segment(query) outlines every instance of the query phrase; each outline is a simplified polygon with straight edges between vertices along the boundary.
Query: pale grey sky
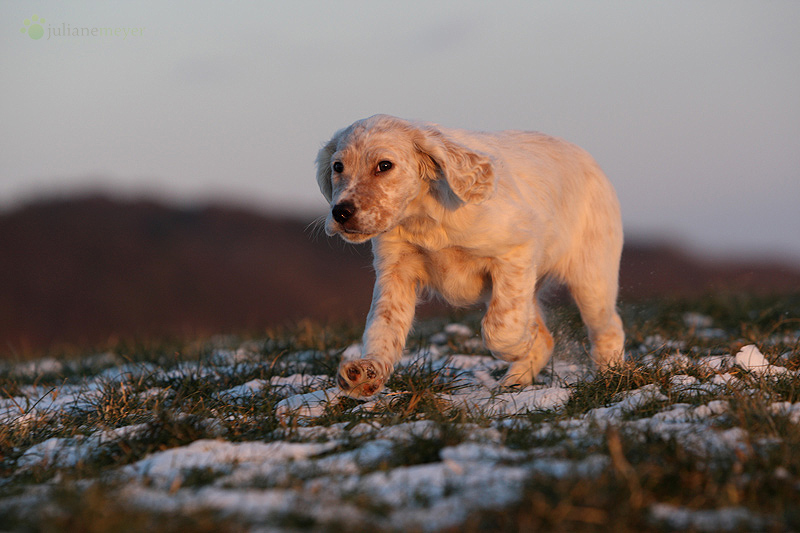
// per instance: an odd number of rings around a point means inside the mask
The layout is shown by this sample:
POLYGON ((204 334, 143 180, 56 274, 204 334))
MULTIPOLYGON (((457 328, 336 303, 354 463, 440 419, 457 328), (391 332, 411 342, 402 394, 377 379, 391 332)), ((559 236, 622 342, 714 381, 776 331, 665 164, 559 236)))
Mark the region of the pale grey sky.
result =
POLYGON ((707 253, 765 252, 800 257, 800 1, 551 2, 469 1, 170 1, 103 2, 6 0, 0 3, 0 95, 0 208, 34 198, 89 188, 182 201, 234 201, 268 212, 299 212, 311 219, 326 209, 313 177, 315 151, 335 130, 367 115, 386 113, 473 129, 534 129, 561 136, 591 151, 619 191, 628 235, 668 235, 707 253), (44 33, 38 40, 28 30, 39 22, 44 33), (97 35, 63 35, 86 28, 97 35))

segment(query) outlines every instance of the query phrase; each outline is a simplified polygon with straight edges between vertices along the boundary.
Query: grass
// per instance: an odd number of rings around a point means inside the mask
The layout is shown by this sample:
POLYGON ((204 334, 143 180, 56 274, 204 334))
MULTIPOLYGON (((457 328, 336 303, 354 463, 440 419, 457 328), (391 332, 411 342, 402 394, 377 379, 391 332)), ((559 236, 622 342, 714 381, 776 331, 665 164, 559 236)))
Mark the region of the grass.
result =
MULTIPOLYGON (((439 463, 443 449, 474 441, 475 428, 497 433, 495 445, 539 459, 588 464, 599 457, 606 466, 593 474, 560 476, 534 469, 529 474, 518 501, 495 508, 473 509, 457 530, 658 531, 672 527, 653 519, 653 505, 662 504, 690 510, 744 508, 762 522, 739 522, 738 529, 800 530, 800 424, 774 403, 800 401, 800 377, 794 374, 765 379, 736 368, 722 370, 697 364, 702 358, 735 353, 744 344, 756 342, 769 360, 791 370, 800 369, 800 295, 769 298, 723 295, 701 299, 654 302, 623 308, 630 361, 624 366, 569 385, 570 399, 563 408, 551 411, 534 410, 501 420, 474 410, 459 409, 444 399, 462 386, 446 371, 422 359, 394 373, 387 388, 392 392, 369 409, 350 399, 331 405, 311 423, 299 416, 277 417, 275 407, 287 394, 270 380, 293 375, 328 376, 331 385, 341 350, 358 339, 360 325, 324 326, 305 321, 294 328, 273 329, 254 339, 219 338, 206 341, 121 342, 95 355, 76 353, 45 354, 41 359, 0 366, 0 398, 19 412, 12 423, 0 424, 0 522, 11 531, 245 531, 250 522, 208 510, 168 512, 135 508, 120 501, 113 473, 154 453, 183 446, 202 439, 224 439, 230 442, 327 442, 326 429, 349 435, 331 454, 357 450, 375 437, 375 431, 420 421, 430 422, 431 431, 392 443, 390 455, 361 470, 360 475, 439 463), (680 433, 668 434, 640 425, 675 407, 690 413, 715 401, 724 403, 725 411, 707 419, 706 432, 744 431, 743 445, 730 455, 717 458, 680 433), (620 420, 591 422, 577 438, 575 424, 645 386, 660 394, 628 411, 620 420), (21 468, 27 451, 52 439, 62 439, 80 458, 71 462, 43 461, 30 468, 21 468), (21 513, 22 503, 42 483, 50 488, 48 504, 36 515, 21 513), (233 401, 224 392, 246 383, 262 384, 244 401, 233 401), (708 386, 723 372, 739 378, 727 385, 708 386), (690 312, 711 319, 708 328, 689 317, 690 312), (71 393, 69 408, 56 408, 54 403, 71 393), (675 379, 698 384, 694 387, 674 387, 675 379), (112 439, 99 448, 91 444, 112 439), (689 363, 675 358, 679 351, 689 363)), ((584 344, 576 311, 569 307, 553 314, 554 329, 568 337, 557 345, 556 354, 584 344)), ((283 525, 299 529, 370 529, 364 522, 325 521, 294 510, 281 515, 283 525)), ((212 468, 199 467, 185 471, 173 490, 201 490, 220 481, 225 473, 212 468)), ((348 504, 373 517, 389 517, 392 509, 383 502, 355 491, 343 496, 348 504)), ((285 479, 255 478, 252 486, 266 489, 304 486, 312 474, 295 473, 285 479)), ((411 348, 424 347, 449 319, 439 318, 419 325, 410 342, 411 348)), ((452 353, 487 353, 468 340, 449 336, 442 347, 452 353)), ((480 316, 469 313, 457 318, 477 332, 480 316)), ((296 392, 309 392, 320 385, 298 385, 296 392)), ((432 505, 421 496, 417 506, 432 505)))

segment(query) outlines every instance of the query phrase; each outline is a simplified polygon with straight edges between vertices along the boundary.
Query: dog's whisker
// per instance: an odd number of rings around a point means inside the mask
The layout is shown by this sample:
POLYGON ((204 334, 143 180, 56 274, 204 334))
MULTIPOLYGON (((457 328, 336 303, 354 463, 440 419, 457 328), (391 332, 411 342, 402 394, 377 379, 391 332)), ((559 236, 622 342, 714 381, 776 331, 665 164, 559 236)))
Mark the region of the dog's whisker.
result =
POLYGON ((305 230, 309 235, 312 241, 316 241, 324 232, 326 218, 325 214, 311 221, 305 228, 305 230))

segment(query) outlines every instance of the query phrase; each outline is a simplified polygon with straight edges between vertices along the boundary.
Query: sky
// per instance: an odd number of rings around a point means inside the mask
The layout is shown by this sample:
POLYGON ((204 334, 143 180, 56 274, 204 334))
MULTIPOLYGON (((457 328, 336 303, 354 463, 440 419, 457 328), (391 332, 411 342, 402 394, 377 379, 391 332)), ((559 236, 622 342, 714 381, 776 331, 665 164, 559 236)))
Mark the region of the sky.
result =
POLYGON ((98 190, 126 197, 144 196, 182 204, 216 202, 237 203, 265 214, 301 216, 310 220, 327 210, 315 180, 314 159, 319 148, 337 129, 378 112, 477 130, 521 129, 542 131, 575 142, 593 154, 618 191, 628 237, 668 239, 705 254, 800 259, 800 2, 792 1, 558 1, 243 1, 3 1, 0 5, 0 209, 7 210, 36 199, 98 190))

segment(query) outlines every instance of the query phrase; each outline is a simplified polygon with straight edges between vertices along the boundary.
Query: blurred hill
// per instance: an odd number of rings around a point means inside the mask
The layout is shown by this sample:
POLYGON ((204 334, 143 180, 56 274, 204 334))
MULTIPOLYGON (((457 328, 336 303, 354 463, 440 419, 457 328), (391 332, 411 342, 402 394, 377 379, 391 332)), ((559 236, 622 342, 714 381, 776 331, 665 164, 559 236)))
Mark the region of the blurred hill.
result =
MULTIPOLYGON (((313 228, 309 221, 270 218, 233 207, 174 208, 149 201, 119 201, 99 196, 40 202, 0 215, 0 353, 21 352, 62 344, 102 343, 119 338, 254 331, 307 318, 328 321, 364 319, 369 305, 373 281, 369 247, 346 245, 313 228)), ((796 291, 800 286, 800 270, 779 264, 704 260, 687 254, 676 247, 627 242, 621 272, 621 298, 628 301, 663 296, 694 296, 712 291, 743 290, 758 293, 796 291)))

